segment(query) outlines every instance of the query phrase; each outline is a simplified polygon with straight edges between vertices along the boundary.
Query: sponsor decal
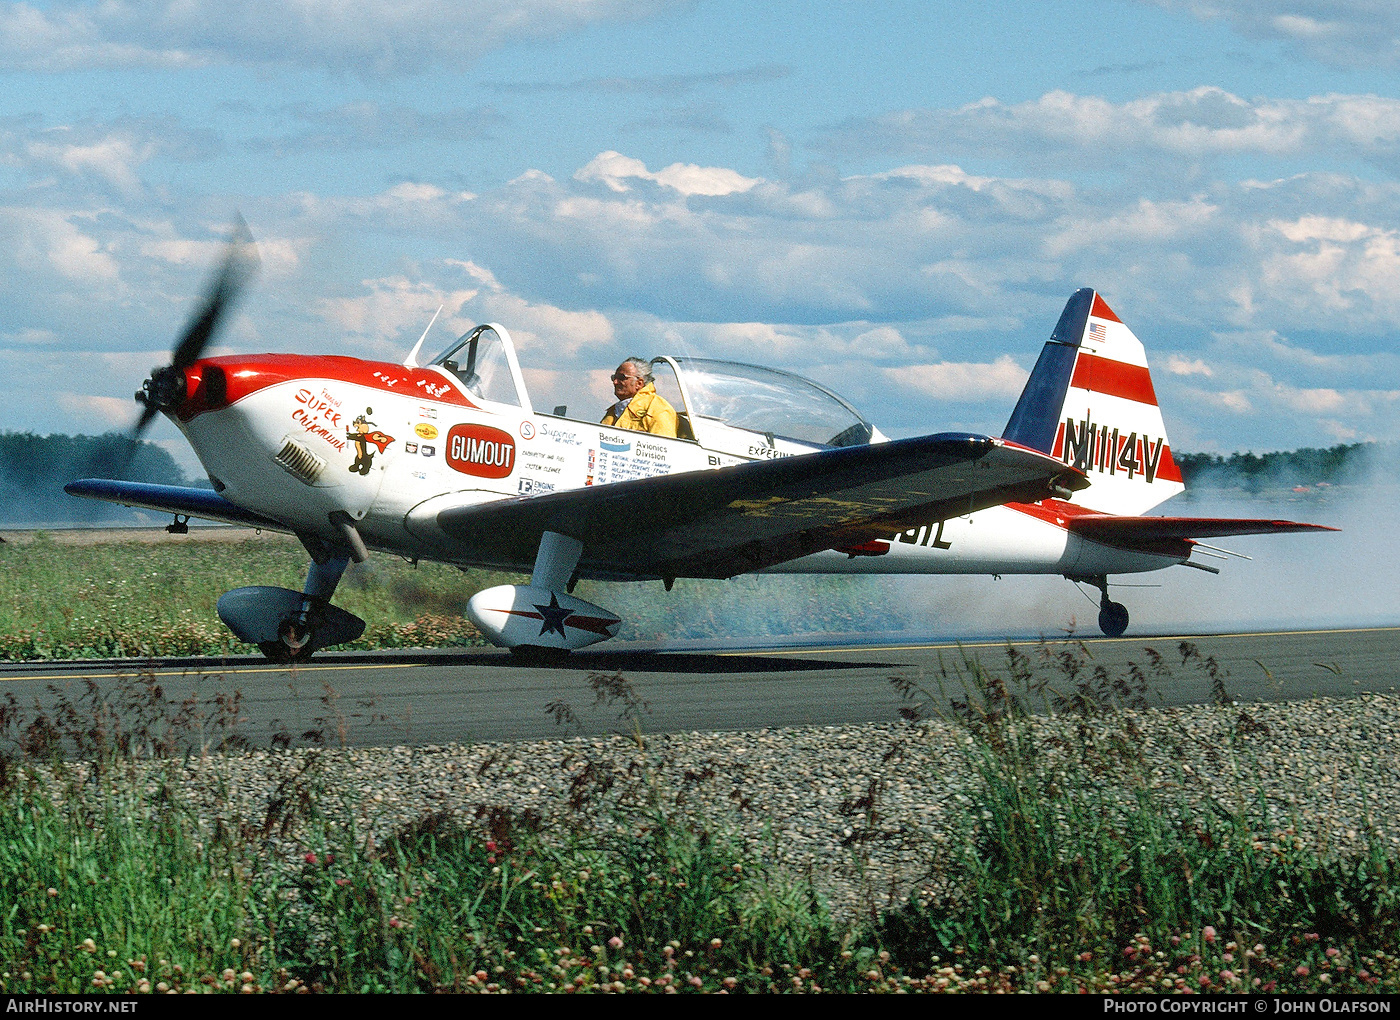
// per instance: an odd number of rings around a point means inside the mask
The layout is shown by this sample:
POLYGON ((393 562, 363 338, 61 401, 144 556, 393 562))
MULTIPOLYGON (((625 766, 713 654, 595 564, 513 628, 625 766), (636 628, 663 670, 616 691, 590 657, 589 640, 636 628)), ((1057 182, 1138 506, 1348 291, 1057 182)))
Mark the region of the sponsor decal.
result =
POLYGON ((515 466, 515 445, 513 437, 501 430, 480 424, 460 424, 452 427, 447 436, 445 454, 448 465, 460 472, 484 478, 503 478, 510 475, 515 466))
POLYGON ((421 455, 425 457, 433 457, 435 454, 435 447, 428 445, 422 445, 420 449, 421 455))
POLYGON ((416 435, 423 439, 436 439, 439 433, 437 428, 431 424, 419 422, 414 428, 416 435))
POLYGON ((438 416, 437 409, 429 406, 418 405, 418 416, 435 420, 438 416))
POLYGON ((555 491, 555 484, 540 480, 521 476, 519 480, 518 492, 522 495, 535 495, 555 491))
POLYGON ((396 385, 407 380, 401 375, 397 374, 391 375, 386 372, 378 370, 372 373, 372 378, 378 379, 387 388, 391 389, 396 385))
POLYGON ((418 451, 418 444, 414 442, 405 442, 405 452, 409 454, 416 454, 418 451))
POLYGON ((547 423, 541 423, 539 427, 539 434, 541 438, 545 438, 564 445, 582 445, 582 441, 576 432, 547 423))
POLYGON ((632 444, 628 441, 611 440, 606 435, 600 436, 599 445, 603 451, 618 453, 630 452, 632 444))
POLYGON ((533 439, 535 435, 535 426, 529 421, 522 421, 519 431, 521 437, 527 440, 533 439))
POLYGON ((411 474, 414 478, 421 480, 427 480, 427 473, 423 471, 412 471, 411 474))

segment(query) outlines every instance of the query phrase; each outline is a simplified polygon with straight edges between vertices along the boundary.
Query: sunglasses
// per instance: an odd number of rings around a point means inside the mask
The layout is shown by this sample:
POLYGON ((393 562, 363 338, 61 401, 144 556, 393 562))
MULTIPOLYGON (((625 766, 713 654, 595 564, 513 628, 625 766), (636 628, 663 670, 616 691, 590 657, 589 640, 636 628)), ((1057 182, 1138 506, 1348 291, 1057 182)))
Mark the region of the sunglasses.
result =
POLYGON ((610 377, 612 381, 617 382, 625 381, 633 379, 639 379, 641 376, 629 375, 624 375, 620 373, 615 373, 610 377))

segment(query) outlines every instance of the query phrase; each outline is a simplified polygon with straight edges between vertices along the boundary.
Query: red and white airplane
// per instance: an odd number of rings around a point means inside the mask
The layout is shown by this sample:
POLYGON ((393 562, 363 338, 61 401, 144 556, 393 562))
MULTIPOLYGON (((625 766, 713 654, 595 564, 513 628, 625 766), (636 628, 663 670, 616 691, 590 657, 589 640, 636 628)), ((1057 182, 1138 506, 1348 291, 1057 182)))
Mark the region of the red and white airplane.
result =
POLYGON ((1143 516, 1185 486, 1170 449, 1141 343, 1092 289, 1072 294, 1000 438, 950 432, 891 442, 833 391, 790 373, 724 361, 662 356, 651 365, 679 411, 679 438, 627 431, 533 409, 508 331, 496 323, 476 327, 431 361, 419 364, 422 338, 402 365, 306 354, 200 357, 254 263, 246 228, 241 228, 211 293, 173 353, 171 365, 155 370, 136 397, 145 406, 136 433, 162 412, 185 434, 210 478, 213 490, 87 478, 66 486, 75 495, 176 514, 294 533, 312 558, 303 592, 260 586, 232 590, 219 600, 219 615, 237 636, 283 662, 359 636, 365 622, 329 603, 344 569, 376 549, 409 558, 530 572, 530 584, 493 587, 471 598, 468 614, 493 643, 520 650, 579 648, 615 635, 621 619, 570 594, 578 578, 663 581, 667 591, 677 577, 724 578, 746 573, 1059 574, 1101 589, 1100 627, 1112 637, 1125 633, 1129 613, 1108 596, 1108 577, 1181 565, 1219 572, 1194 556, 1224 553, 1200 541, 1221 536, 1334 529, 1286 521, 1143 516))

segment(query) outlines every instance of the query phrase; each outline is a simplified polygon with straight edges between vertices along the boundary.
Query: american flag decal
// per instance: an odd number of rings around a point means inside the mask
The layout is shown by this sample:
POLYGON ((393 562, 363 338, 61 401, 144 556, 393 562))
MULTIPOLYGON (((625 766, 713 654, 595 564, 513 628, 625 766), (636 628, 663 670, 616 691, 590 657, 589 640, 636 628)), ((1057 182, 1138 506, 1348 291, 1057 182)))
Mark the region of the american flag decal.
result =
POLYGON ((1106 328, 1104 324, 1090 322, 1088 328, 1088 334, 1090 342, 1104 342, 1106 339, 1106 328))

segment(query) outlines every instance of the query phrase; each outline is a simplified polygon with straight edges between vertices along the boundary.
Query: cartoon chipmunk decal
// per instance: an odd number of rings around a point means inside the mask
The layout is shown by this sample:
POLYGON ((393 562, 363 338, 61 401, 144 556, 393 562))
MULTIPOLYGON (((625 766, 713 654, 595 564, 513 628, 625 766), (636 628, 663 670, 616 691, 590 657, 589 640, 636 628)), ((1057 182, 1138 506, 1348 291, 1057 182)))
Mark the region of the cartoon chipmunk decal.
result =
POLYGON ((366 407, 364 413, 357 416, 347 430, 347 439, 354 442, 357 454, 349 469, 350 473, 368 474, 372 465, 374 454, 370 449, 370 443, 377 447, 377 452, 382 453, 389 443, 393 443, 393 438, 378 430, 378 426, 366 417, 374 413, 371 407, 366 407))

